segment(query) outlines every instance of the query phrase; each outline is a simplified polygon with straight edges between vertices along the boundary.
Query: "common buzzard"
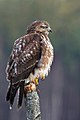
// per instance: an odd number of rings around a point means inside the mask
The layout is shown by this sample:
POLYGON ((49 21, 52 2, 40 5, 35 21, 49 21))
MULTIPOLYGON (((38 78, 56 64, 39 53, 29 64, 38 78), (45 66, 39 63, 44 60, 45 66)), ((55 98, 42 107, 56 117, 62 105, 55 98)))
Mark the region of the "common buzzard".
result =
MULTIPOLYGON (((52 63, 53 59, 53 47, 49 39, 48 35, 51 30, 50 25, 45 21, 34 21, 27 29, 27 34, 17 39, 14 43, 13 49, 8 62, 7 65, 6 71, 7 77, 8 82, 9 80, 9 86, 6 98, 6 100, 10 102, 10 107, 11 109, 14 101, 14 99, 16 94, 19 89, 18 106, 18 108, 21 107, 22 103, 22 97, 23 99, 25 85, 27 86, 32 84, 32 83, 36 85, 38 81, 35 80, 43 79, 47 76, 49 71, 50 71, 50 67, 52 63)), ((30 90, 34 88, 32 86, 32 88, 26 87, 30 90)))

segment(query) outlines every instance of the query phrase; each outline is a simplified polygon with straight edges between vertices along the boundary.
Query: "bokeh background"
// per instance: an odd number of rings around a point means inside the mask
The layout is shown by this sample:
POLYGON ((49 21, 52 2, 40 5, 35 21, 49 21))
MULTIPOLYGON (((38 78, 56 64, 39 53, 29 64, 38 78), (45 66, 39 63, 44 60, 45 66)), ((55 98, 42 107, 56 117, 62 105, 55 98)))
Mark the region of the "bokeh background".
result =
POLYGON ((16 104, 16 100, 13 108, 10 112, 9 107, 9 103, 8 105, 5 101, 5 97, 7 89, 8 83, 6 80, 5 70, 7 61, 12 49, 13 44, 15 39, 25 34, 26 32, 27 27, 32 21, 37 20, 47 20, 50 24, 53 31, 53 33, 49 35, 55 51, 55 58, 54 63, 52 67, 52 69, 45 81, 40 82, 39 88, 41 92, 39 93, 40 95, 40 100, 42 116, 42 120, 80 120, 80 0, 0 0, 0 120, 25 120, 25 106, 23 101, 23 108, 19 111, 17 111, 16 104))

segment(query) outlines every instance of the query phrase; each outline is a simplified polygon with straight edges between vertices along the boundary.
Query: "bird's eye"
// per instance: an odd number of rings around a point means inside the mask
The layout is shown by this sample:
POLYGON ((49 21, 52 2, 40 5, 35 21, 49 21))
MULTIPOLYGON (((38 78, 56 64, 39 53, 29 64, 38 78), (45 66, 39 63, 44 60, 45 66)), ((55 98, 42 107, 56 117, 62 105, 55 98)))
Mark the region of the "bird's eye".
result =
POLYGON ((49 27, 45 26, 47 25, 42 26, 44 25, 40 26, 40 27, 44 29, 49 27))

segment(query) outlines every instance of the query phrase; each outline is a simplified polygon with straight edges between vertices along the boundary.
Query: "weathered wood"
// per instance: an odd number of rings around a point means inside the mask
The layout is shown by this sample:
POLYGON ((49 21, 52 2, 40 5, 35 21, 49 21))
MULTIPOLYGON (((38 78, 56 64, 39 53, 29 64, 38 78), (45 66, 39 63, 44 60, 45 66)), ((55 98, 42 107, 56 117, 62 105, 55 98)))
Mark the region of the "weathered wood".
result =
POLYGON ((26 120, 41 120, 41 114, 40 109, 39 96, 36 90, 35 90, 31 92, 28 92, 26 95, 25 101, 26 111, 26 120))

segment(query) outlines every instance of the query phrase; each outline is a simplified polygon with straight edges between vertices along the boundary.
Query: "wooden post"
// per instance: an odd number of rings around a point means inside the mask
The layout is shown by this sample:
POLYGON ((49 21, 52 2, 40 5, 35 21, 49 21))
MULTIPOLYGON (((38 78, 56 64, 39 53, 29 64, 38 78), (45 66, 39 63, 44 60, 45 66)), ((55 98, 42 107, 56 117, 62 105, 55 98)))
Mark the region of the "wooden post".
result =
POLYGON ((26 95, 25 101, 26 111, 26 120, 41 120, 41 116, 40 107, 39 96, 36 90, 35 90, 31 92, 28 92, 26 95))

